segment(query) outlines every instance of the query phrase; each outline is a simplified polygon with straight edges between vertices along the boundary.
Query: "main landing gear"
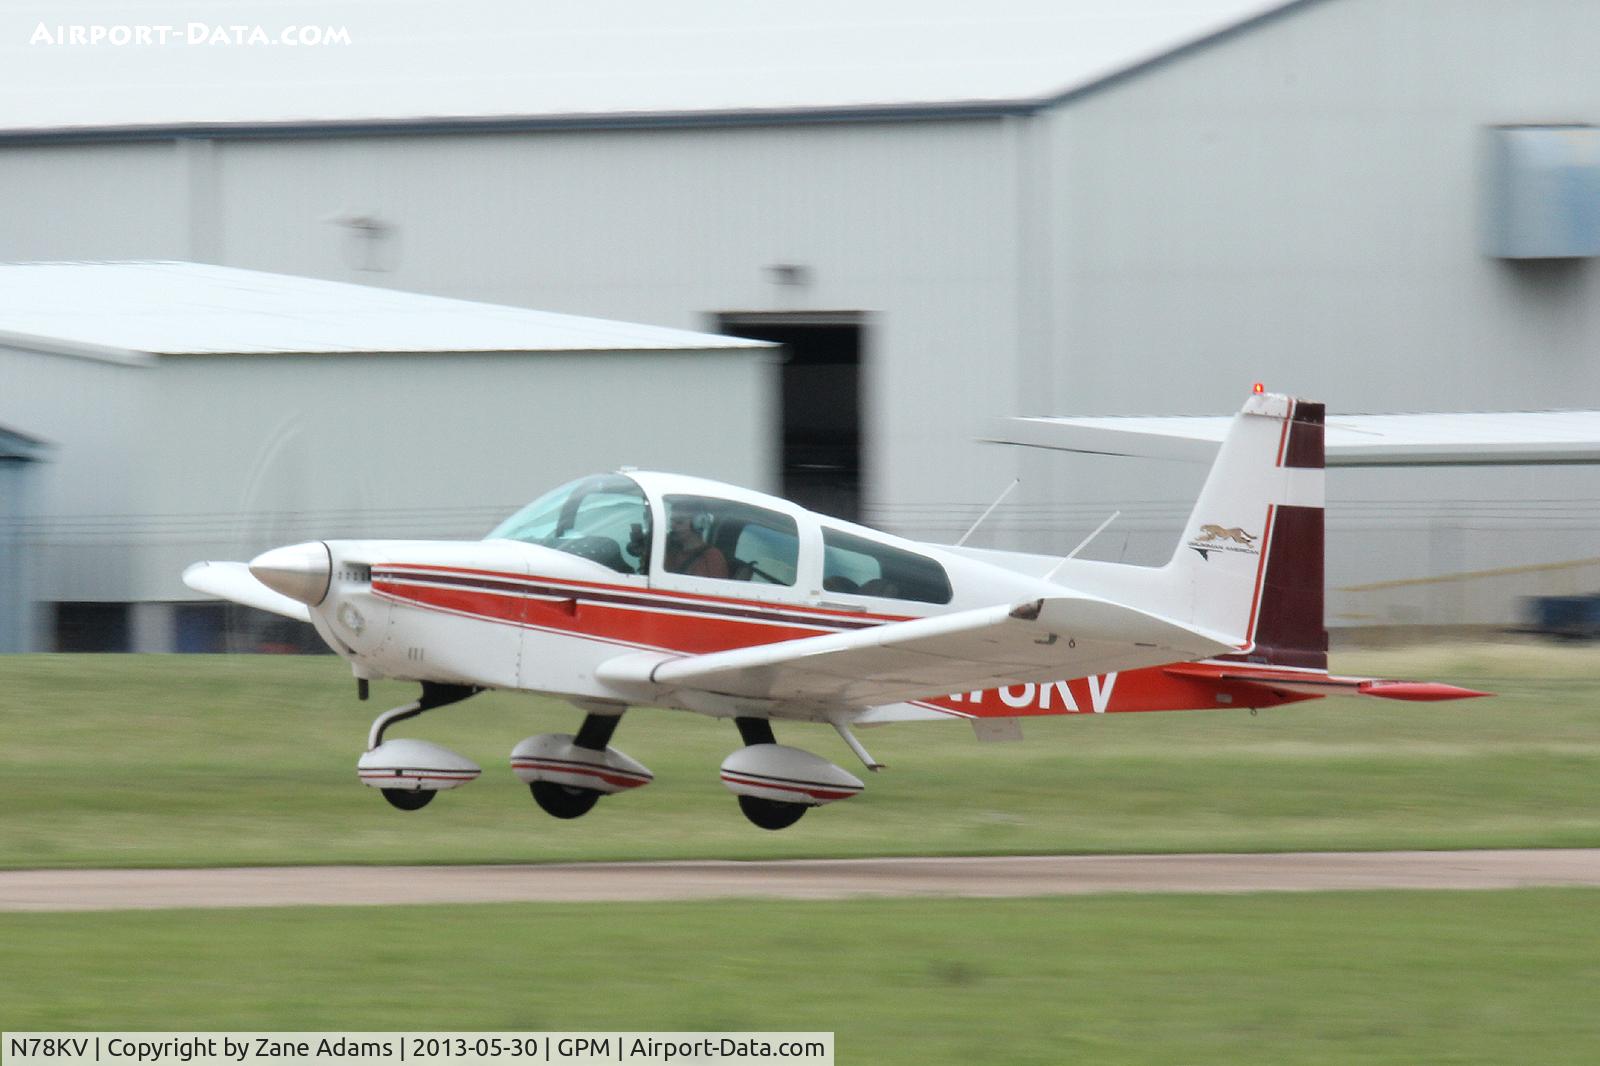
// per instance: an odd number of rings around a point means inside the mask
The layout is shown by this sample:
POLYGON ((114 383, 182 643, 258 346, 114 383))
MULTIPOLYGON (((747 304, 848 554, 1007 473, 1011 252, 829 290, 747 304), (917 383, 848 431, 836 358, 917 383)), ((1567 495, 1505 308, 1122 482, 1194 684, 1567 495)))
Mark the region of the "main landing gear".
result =
POLYGON ((544 811, 554 817, 565 820, 575 819, 589 812, 599 800, 601 794, 597 790, 563 785, 548 781, 536 781, 529 784, 530 791, 537 805, 544 811))
POLYGON ((767 830, 779 830, 795 824, 808 809, 859 794, 864 786, 861 781, 841 768, 809 752, 777 744, 769 719, 741 717, 733 719, 745 746, 728 757, 721 766, 721 781, 737 796, 741 811, 752 824, 767 830))
POLYGON ((436 790, 408 790, 397 788, 384 788, 379 791, 384 799, 394 807, 403 811, 415 811, 427 806, 433 799, 436 794, 436 790))
MULTIPOLYGON (((774 831, 786 828, 796 823, 808 810, 808 804, 765 798, 757 794, 737 794, 738 806, 747 819, 759 828, 774 831)), ((735 724, 745 745, 777 745, 770 720, 753 718, 735 718, 735 724)), ((728 780, 724 768, 724 781, 728 780)))
POLYGON ((547 813, 562 820, 577 819, 591 810, 602 796, 642 787, 654 779, 647 767, 608 744, 620 721, 622 710, 615 713, 588 713, 576 734, 542 734, 524 739, 511 752, 511 765, 519 778, 528 784, 535 803, 547 813))
MULTIPOLYGON (((574 786, 551 780, 535 780, 529 783, 530 791, 537 805, 547 813, 559 819, 568 820, 577 818, 589 812, 599 800, 601 793, 595 788, 574 786)), ((620 721, 620 716, 602 716, 591 714, 586 716, 571 744, 576 748, 603 753, 620 721)))

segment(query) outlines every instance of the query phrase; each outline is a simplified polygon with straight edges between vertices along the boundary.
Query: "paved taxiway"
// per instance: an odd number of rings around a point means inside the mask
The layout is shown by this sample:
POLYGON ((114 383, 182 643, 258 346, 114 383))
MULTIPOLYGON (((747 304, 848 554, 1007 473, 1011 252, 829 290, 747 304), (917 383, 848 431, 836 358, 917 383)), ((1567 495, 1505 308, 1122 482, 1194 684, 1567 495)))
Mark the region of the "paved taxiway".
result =
POLYGON ((1600 849, 1482 851, 913 858, 747 862, 715 861, 479 866, 364 866, 119 870, 29 870, 0 872, 0 911, 57 911, 318 905, 591 901, 654 901, 732 898, 832 899, 896 896, 1004 897, 1117 893, 1212 893, 1384 889, 1487 889, 1541 886, 1600 886, 1600 849))

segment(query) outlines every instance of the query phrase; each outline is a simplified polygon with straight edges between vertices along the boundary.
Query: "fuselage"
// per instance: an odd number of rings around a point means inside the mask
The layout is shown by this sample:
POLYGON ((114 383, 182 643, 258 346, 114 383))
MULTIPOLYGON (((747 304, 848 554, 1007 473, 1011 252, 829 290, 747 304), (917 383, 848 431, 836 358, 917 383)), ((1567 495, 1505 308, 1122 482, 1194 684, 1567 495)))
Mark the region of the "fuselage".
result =
MULTIPOLYGON (((326 541, 331 572, 325 596, 311 607, 311 620, 328 645, 351 662, 358 678, 391 678, 547 693, 585 703, 640 703, 640 691, 618 687, 601 676, 600 665, 630 651, 694 655, 804 638, 1062 593, 1062 585, 990 559, 904 539, 817 514, 785 500, 703 479, 661 473, 630 472, 585 479, 547 494, 481 541, 326 541)), ((1159 668, 958 694, 930 693, 886 718, 994 717, 1260 705, 1310 697, 1171 675, 1159 668)), ((772 717, 816 717, 810 712, 774 707, 772 717)), ((681 707, 667 694, 647 702, 681 707)))

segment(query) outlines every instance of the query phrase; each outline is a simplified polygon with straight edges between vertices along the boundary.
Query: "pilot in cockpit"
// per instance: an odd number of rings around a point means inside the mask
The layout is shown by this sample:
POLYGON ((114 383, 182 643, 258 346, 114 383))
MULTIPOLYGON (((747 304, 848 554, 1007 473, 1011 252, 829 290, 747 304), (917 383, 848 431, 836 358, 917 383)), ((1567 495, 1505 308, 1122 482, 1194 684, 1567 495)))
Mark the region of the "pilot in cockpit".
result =
POLYGON ((664 568, 670 572, 710 578, 726 579, 730 577, 730 568, 726 557, 722 551, 705 539, 710 529, 712 517, 708 510, 690 505, 677 504, 672 507, 665 547, 664 568))

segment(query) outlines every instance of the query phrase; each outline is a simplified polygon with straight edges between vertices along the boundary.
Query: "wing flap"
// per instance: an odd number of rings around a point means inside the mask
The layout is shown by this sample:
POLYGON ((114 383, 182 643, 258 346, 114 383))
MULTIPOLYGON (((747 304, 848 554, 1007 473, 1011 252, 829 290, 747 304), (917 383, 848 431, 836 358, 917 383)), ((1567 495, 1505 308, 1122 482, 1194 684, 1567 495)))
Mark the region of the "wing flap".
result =
POLYGON ((1198 658, 1238 649, 1220 636, 1095 597, 1061 596, 882 625, 874 628, 663 661, 652 667, 649 680, 658 686, 741 698, 859 708, 1000 685, 1090 675, 1198 658))
POLYGON ((197 562, 184 570, 182 580, 186 586, 196 591, 305 622, 310 622, 309 608, 304 604, 267 588, 250 573, 246 562, 197 562))

